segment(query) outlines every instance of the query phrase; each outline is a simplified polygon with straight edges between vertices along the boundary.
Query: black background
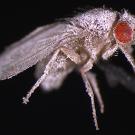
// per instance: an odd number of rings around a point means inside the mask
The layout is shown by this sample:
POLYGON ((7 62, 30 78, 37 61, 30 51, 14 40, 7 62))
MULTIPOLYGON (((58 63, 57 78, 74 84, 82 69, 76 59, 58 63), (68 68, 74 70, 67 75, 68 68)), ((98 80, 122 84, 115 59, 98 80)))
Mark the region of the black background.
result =
MULTIPOLYGON (((114 88, 110 88, 104 75, 102 72, 93 70, 97 72, 97 76, 102 95, 104 100, 105 106, 105 113, 101 115, 97 104, 97 113, 100 131, 96 131, 93 122, 90 99, 85 91, 85 88, 80 75, 74 72, 68 76, 63 85, 60 89, 46 94, 39 88, 32 97, 28 105, 22 105, 22 98, 27 92, 35 82, 33 74, 34 70, 34 66, 26 71, 11 79, 0 82, 0 134, 4 135, 9 133, 12 134, 21 134, 19 133, 27 134, 27 133, 31 134, 35 133, 40 135, 41 134, 49 135, 54 134, 78 134, 87 135, 102 134, 106 135, 115 134, 131 134, 135 134, 135 123, 135 111, 134 107, 135 99, 135 95, 120 85, 114 88)), ((112 8, 115 10, 121 11, 124 8, 128 10, 133 14, 135 14, 135 0, 113 0, 109 1, 95 0, 68 0, 64 1, 44 0, 44 2, 37 1, 35 2, 10 2, 0 3, 0 52, 9 44, 19 39, 36 28, 36 27, 50 23, 60 18, 71 16, 79 12, 79 8, 85 9, 89 7, 89 9, 95 7, 103 7, 104 4, 108 8, 112 8)), ((131 67, 127 62, 124 56, 120 53, 119 57, 112 57, 111 61, 118 64, 128 70, 132 72, 131 67)))

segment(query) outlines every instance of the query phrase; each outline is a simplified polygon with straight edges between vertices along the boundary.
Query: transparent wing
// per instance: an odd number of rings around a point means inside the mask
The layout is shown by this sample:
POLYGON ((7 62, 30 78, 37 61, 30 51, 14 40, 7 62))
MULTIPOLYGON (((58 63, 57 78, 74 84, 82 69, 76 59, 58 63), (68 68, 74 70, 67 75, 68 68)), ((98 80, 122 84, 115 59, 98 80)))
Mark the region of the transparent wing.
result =
POLYGON ((34 65, 39 61, 40 61, 44 58, 50 54, 58 47, 59 47, 58 45, 62 39, 63 40, 67 35, 67 24, 61 23, 56 23, 41 27, 37 29, 21 40, 17 42, 12 45, 7 49, 4 52, 0 57, 0 80, 2 80, 10 78, 13 76, 14 76, 21 72, 34 65))

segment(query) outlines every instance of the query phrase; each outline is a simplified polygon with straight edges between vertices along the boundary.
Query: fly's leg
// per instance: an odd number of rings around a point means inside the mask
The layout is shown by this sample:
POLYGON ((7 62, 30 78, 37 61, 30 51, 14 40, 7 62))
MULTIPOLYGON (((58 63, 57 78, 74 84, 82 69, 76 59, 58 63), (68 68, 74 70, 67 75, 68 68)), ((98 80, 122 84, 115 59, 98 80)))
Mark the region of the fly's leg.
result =
POLYGON ((105 60, 106 60, 111 56, 114 54, 114 51, 115 53, 118 48, 118 45, 113 45, 113 46, 103 52, 105 53, 102 54, 102 58, 105 60))
POLYGON ((27 94, 26 97, 23 97, 23 103, 26 104, 29 102, 29 98, 31 97, 32 93, 34 93, 34 92, 39 86, 46 78, 50 71, 50 70, 53 66, 53 64, 57 58, 57 57, 60 52, 64 52, 62 53, 64 54, 75 63, 78 64, 81 62, 80 56, 73 50, 63 47, 62 47, 58 49, 57 49, 50 60, 46 66, 43 74, 37 81, 27 94))
POLYGON ((80 55, 73 50, 74 49, 69 49, 65 47, 61 47, 60 50, 60 51, 64 53, 67 57, 68 58, 73 62, 76 64, 80 64, 82 61, 80 55))
POLYGON ((84 82, 85 83, 86 91, 90 97, 91 98, 92 112, 93 117, 96 129, 97 130, 99 130, 99 128, 97 120, 96 111, 95 106, 94 95, 93 91, 92 86, 90 83, 90 81, 87 75, 88 72, 91 68, 92 70, 93 65, 93 61, 94 60, 90 59, 88 61, 80 70, 81 75, 84 82))
POLYGON ((87 73, 81 73, 84 83, 85 83, 86 91, 90 97, 91 98, 92 112, 93 117, 96 129, 97 130, 99 130, 99 128, 97 120, 96 112, 94 98, 94 94, 91 86, 89 80, 87 76, 87 73))
POLYGON ((88 72, 87 71, 87 76, 89 80, 89 81, 91 84, 94 94, 95 94, 99 104, 100 108, 100 112, 103 113, 104 113, 104 105, 103 100, 101 95, 100 90, 98 86, 95 74, 88 72))
POLYGON ((122 51, 127 59, 131 65, 135 73, 135 61, 132 55, 133 48, 132 50, 131 46, 120 46, 121 51, 122 51))
POLYGON ((94 61, 91 59, 90 58, 87 62, 80 70, 81 73, 85 73, 89 71, 91 68, 92 70, 93 64, 94 61))
POLYGON ((31 97, 32 93, 34 93, 35 89, 37 89, 39 86, 45 79, 49 73, 50 68, 53 66, 53 63, 56 59, 60 51, 61 50, 57 50, 53 55, 51 59, 46 66, 46 67, 43 74, 37 81, 27 94, 26 97, 23 97, 23 103, 26 104, 29 102, 29 98, 31 97))

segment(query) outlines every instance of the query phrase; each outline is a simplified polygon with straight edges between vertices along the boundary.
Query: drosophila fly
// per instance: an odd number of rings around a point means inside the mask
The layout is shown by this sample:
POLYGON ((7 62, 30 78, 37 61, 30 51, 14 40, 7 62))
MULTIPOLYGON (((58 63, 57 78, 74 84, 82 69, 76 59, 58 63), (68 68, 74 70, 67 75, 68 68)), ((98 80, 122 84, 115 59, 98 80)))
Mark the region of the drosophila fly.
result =
POLYGON ((96 64, 99 59, 107 60, 111 56, 112 56, 117 49, 120 49, 124 54, 134 69, 135 69, 135 65, 134 60, 132 56, 132 50, 131 46, 135 41, 135 16, 132 15, 125 11, 121 13, 115 11, 99 8, 90 10, 84 13, 79 14, 72 18, 65 19, 65 22, 58 22, 41 27, 38 28, 27 36, 21 40, 15 43, 4 52, 0 57, 0 80, 8 79, 18 74, 32 66, 37 64, 36 71, 36 75, 39 79, 37 81, 28 93, 23 99, 23 103, 27 103, 31 95, 40 84, 44 89, 49 90, 59 88, 66 76, 74 70, 77 70, 81 75, 83 79, 87 92, 91 99, 92 111, 93 116, 96 129, 99 129, 97 121, 95 105, 94 98, 94 94, 95 94, 99 103, 101 112, 104 113, 104 106, 96 80, 95 75, 88 71, 91 70, 94 64, 96 64))

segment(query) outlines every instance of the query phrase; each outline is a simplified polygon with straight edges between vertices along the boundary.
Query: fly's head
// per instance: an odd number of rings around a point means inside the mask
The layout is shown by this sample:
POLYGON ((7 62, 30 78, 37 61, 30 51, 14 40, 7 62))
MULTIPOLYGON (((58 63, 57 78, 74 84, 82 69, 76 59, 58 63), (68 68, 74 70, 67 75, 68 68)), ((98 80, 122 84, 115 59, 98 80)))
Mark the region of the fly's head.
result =
POLYGON ((132 45, 134 45, 135 43, 135 16, 134 16, 130 14, 126 11, 125 10, 123 14, 119 14, 119 18, 115 23, 113 26, 113 36, 115 40, 116 45, 115 43, 113 46, 113 50, 112 48, 106 53, 104 53, 106 54, 102 57, 106 59, 109 58, 106 56, 110 56, 118 49, 120 49, 124 54, 127 59, 132 66, 135 72, 135 61, 132 55, 133 50, 132 45))
POLYGON ((132 55, 132 50, 133 52, 132 46, 135 42, 135 16, 134 16, 130 14, 126 11, 124 11, 124 13, 120 15, 120 17, 118 21, 116 23, 113 28, 113 35, 115 39, 116 43, 116 47, 117 45, 118 47, 124 54, 127 59, 130 63, 132 66, 134 70, 135 68, 135 63, 134 59, 132 55))
POLYGON ((116 42, 119 46, 130 46, 135 43, 135 16, 130 15, 130 14, 125 11, 123 15, 121 16, 120 17, 120 18, 116 24, 115 25, 113 29, 113 34, 115 38, 116 42))

